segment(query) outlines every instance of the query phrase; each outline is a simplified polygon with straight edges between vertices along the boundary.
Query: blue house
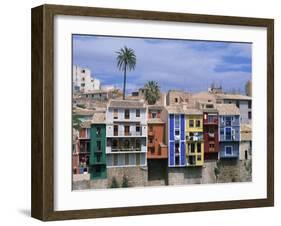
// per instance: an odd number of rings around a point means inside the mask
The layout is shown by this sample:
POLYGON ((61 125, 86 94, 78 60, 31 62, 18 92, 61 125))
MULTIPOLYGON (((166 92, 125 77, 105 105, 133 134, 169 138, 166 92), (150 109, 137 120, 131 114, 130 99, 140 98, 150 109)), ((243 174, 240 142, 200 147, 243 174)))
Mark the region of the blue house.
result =
POLYGON ((232 104, 217 104, 216 107, 218 111, 219 115, 219 158, 222 159, 228 159, 232 158, 237 159, 239 158, 240 134, 240 112, 236 105, 232 104))
POLYGON ((185 121, 185 115, 181 107, 177 106, 178 107, 167 107, 168 115, 168 148, 168 166, 171 167, 185 167, 186 165, 186 154, 185 121))

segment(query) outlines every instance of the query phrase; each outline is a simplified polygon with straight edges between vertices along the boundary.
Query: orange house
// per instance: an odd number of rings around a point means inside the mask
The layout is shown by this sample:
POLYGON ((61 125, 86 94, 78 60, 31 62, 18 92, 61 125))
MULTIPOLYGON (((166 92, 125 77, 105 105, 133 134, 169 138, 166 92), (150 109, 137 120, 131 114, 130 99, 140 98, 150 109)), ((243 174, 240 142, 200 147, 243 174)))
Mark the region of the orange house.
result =
POLYGON ((162 107, 160 106, 148 106, 148 121, 147 119, 148 127, 147 159, 164 159, 168 158, 168 150, 164 140, 165 140, 165 123, 161 118, 160 116, 162 111, 162 107))

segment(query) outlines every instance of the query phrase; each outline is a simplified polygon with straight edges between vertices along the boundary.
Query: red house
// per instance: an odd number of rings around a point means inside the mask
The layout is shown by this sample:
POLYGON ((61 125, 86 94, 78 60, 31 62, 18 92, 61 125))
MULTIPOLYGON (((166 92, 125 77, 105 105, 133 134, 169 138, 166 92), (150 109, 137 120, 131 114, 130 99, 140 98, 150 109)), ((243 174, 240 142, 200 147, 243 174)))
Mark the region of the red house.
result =
POLYGON ((204 109, 203 114, 203 126, 204 146, 204 159, 207 160, 213 160, 218 159, 219 146, 218 133, 218 112, 214 109, 204 109))
POLYGON ((165 122, 161 119, 161 115, 163 108, 162 106, 150 105, 152 106, 148 106, 148 121, 147 119, 148 127, 147 152, 148 170, 148 180, 164 180, 167 184, 167 171, 168 149, 165 143, 165 126, 166 126, 165 122))

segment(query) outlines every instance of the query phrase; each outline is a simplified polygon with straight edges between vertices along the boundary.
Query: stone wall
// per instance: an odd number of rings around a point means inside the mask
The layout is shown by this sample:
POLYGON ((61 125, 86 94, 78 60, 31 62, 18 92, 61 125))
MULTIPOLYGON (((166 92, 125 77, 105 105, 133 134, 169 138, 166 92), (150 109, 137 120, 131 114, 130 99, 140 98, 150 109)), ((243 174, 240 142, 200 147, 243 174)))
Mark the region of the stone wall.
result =
POLYGON ((123 177, 125 176, 128 180, 128 183, 129 187, 140 187, 147 186, 147 167, 115 167, 111 168, 107 168, 108 187, 110 187, 112 183, 113 178, 114 176, 119 186, 121 186, 123 181, 123 177))
POLYGON ((172 168, 169 168, 168 171, 168 181, 169 185, 175 185, 194 184, 200 184, 202 180, 202 167, 187 167, 183 168, 176 167, 172 168))
POLYGON ((220 173, 218 177, 218 181, 219 183, 238 182, 248 182, 252 181, 252 177, 250 168, 249 166, 247 171, 247 165, 250 166, 249 164, 251 164, 251 160, 221 160, 220 163, 220 173))

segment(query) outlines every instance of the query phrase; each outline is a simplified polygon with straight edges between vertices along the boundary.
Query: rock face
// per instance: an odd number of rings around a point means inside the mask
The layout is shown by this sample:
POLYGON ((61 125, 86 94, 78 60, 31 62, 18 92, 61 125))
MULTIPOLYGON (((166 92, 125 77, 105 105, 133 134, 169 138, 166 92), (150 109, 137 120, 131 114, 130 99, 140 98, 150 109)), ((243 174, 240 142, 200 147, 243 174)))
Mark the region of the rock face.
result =
POLYGON ((176 185, 199 184, 221 183, 242 182, 248 182, 252 181, 251 168, 251 160, 228 160, 224 159, 219 161, 219 173, 217 182, 215 176, 214 169, 217 165, 217 161, 213 160, 205 161, 205 162, 203 167, 183 167, 165 168, 163 163, 150 163, 155 167, 155 171, 153 173, 148 171, 147 167, 116 167, 107 169, 107 179, 83 180, 73 182, 73 190, 90 189, 104 189, 112 187, 113 182, 115 184, 113 187, 134 187, 155 186, 176 185))

